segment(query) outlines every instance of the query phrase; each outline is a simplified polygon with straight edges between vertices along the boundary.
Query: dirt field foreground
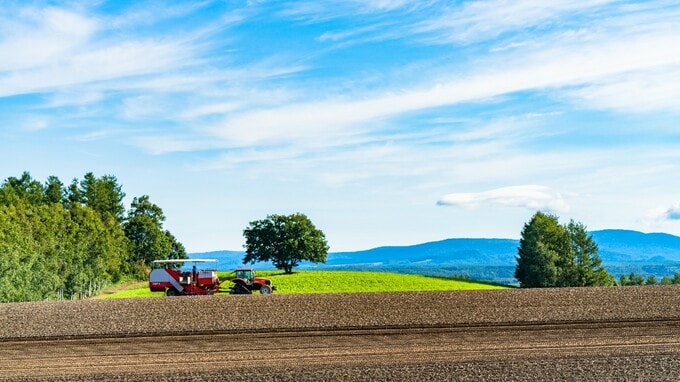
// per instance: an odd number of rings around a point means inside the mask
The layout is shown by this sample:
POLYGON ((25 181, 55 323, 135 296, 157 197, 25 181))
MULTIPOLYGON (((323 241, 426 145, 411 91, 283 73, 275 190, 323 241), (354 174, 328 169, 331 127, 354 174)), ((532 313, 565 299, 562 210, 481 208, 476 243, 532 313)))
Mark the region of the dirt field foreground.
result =
POLYGON ((71 380, 279 381, 390 380, 394 381, 453 380, 631 380, 680 381, 680 286, 636 287, 444 292, 174 297, 153 299, 96 300, 0 304, 0 380, 71 380))

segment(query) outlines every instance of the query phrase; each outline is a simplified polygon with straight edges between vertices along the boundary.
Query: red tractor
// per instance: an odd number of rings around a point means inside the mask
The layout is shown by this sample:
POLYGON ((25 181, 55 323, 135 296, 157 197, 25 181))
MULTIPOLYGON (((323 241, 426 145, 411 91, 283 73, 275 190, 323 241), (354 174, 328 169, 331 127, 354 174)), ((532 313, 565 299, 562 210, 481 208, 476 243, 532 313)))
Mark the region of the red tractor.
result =
POLYGON ((233 273, 235 277, 231 280, 233 284, 230 293, 233 294, 251 294, 255 291, 258 291, 262 294, 270 294, 277 288, 272 285, 270 278, 256 277, 255 270, 248 268, 238 268, 233 273))
POLYGON ((157 260, 153 262, 154 266, 149 276, 149 287, 152 292, 165 292, 166 296, 189 295, 210 295, 219 291, 220 287, 220 282, 215 269, 211 269, 197 270, 196 263, 217 262, 217 260, 209 259, 174 259, 172 260, 157 260), (181 266, 187 262, 192 262, 193 266, 191 271, 182 271, 181 266))

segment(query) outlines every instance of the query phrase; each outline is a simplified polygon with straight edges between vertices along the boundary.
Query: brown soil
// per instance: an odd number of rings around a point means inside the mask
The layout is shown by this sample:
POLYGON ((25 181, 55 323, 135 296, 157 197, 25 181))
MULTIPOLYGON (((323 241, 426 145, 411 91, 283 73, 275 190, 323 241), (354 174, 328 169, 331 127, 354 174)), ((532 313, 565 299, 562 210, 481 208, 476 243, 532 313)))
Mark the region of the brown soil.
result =
POLYGON ((213 296, 0 304, 0 380, 251 380, 311 381, 332 380, 638 380, 680 380, 680 286, 447 292, 242 296, 213 296))

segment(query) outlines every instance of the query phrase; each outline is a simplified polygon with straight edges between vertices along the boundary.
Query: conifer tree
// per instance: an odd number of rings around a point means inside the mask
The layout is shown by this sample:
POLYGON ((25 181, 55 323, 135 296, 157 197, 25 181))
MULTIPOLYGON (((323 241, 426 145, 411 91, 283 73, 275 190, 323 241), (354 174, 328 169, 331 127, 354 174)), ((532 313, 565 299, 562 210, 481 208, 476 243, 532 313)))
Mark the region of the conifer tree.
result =
POLYGON ((598 247, 592 237, 587 233, 586 228, 582 223, 572 221, 567 225, 560 225, 557 216, 552 215, 541 212, 537 212, 525 226, 522 232, 519 246, 515 276, 521 287, 554 287, 615 285, 614 279, 602 266, 602 262, 598 255, 598 247))

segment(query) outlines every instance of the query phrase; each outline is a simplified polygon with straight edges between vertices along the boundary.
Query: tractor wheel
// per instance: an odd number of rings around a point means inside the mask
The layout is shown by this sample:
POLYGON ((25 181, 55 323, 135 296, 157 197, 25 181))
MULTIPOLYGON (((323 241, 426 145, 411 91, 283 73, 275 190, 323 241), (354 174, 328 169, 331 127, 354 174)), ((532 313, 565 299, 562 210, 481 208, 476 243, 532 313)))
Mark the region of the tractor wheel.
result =
POLYGON ((179 294, 179 292, 174 288, 168 288, 166 292, 166 296, 178 296, 179 294))
POLYGON ((264 295, 269 294, 271 294, 272 290, 271 286, 267 285, 262 285, 260 289, 260 293, 264 295))

